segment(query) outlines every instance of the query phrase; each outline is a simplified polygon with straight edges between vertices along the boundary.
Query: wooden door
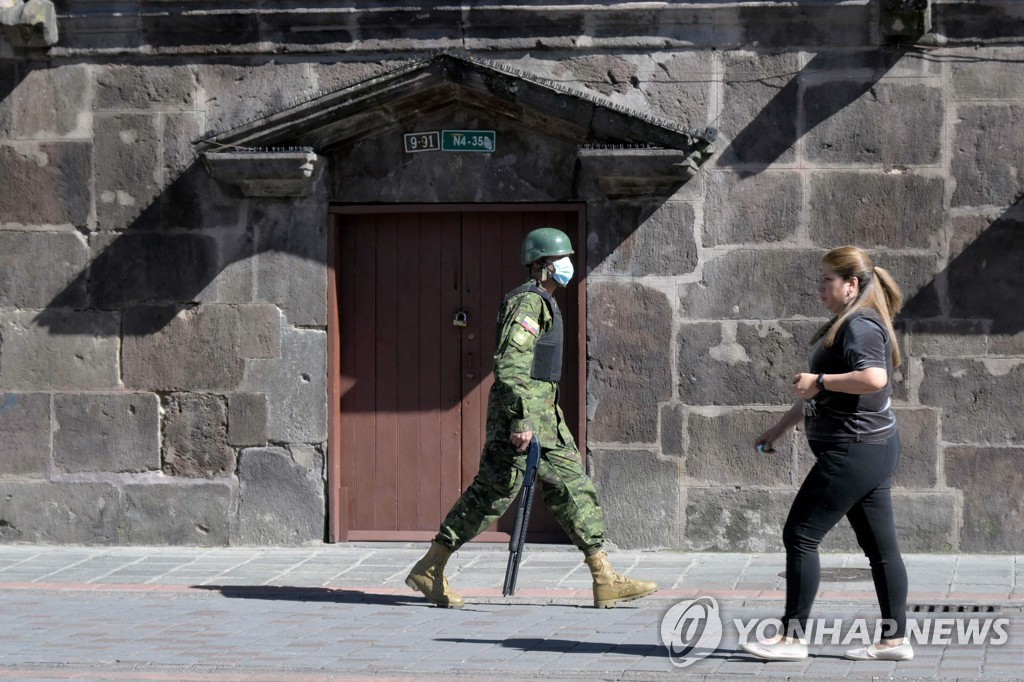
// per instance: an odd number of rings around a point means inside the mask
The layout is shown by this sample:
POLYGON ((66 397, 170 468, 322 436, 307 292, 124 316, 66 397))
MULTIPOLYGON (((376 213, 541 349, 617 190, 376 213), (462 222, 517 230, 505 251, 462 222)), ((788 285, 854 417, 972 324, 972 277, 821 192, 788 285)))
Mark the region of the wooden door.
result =
MULTIPOLYGON (((541 206, 478 210, 367 208, 339 209, 332 217, 335 280, 332 289, 332 325, 331 534, 333 540, 423 540, 432 537, 450 507, 475 476, 485 438, 487 398, 491 385, 496 316, 505 293, 526 281, 526 270, 519 262, 521 239, 533 227, 552 226, 565 230, 577 245, 582 243, 582 208, 541 206), (465 327, 453 324, 459 313, 465 313, 465 327)), ((580 343, 582 287, 578 281, 556 295, 566 322, 566 367, 561 386, 561 404, 571 427, 581 441, 580 343)), ((562 541, 566 538, 538 499, 531 525, 531 541, 562 541)), ((512 513, 479 538, 492 541, 507 539, 512 513)), ((577 246, 577 270, 584 271, 577 246)))

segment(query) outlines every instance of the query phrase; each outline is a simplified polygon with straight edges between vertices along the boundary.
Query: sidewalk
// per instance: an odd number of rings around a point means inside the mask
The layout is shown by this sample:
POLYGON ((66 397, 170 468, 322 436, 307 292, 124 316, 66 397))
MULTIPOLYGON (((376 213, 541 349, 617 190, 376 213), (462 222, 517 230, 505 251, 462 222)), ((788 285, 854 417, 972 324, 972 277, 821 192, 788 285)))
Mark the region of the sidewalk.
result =
MULTIPOLYGON (((0 672, 0 679, 303 680, 344 678, 577 679, 731 679, 804 677, 822 680, 900 677, 915 679, 1021 679, 1024 672, 1024 555, 907 555, 911 619, 984 617, 1008 619, 1008 640, 1002 644, 917 646, 913 662, 848 662, 840 656, 849 646, 825 642, 804 662, 764 663, 736 652, 737 632, 727 626, 715 653, 684 668, 674 667, 661 640, 661 619, 673 604, 701 596, 717 599, 724 620, 778 617, 784 600, 783 555, 614 551, 611 558, 618 571, 658 581, 662 589, 655 596, 607 610, 592 609, 589 574, 574 548, 528 545, 515 598, 500 597, 507 555, 505 545, 472 544, 455 555, 449 565, 450 583, 469 603, 460 611, 433 608, 404 585, 405 574, 427 546, 397 543, 364 543, 303 548, 237 548, 0 546, 0 672)), ((826 554, 822 556, 823 580, 813 617, 877 619, 877 603, 863 556, 826 554)))

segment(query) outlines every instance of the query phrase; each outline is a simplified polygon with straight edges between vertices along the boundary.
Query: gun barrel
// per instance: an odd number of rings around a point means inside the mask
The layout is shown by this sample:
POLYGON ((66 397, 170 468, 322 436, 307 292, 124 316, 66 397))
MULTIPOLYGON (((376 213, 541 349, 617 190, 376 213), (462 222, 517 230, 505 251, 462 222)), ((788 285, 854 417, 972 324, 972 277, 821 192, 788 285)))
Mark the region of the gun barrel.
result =
POLYGON ((503 588, 503 596, 514 595, 515 588, 531 511, 537 471, 539 467, 540 447, 538 440, 535 436, 531 441, 527 458, 526 469, 523 488, 517 509, 516 517, 509 543, 509 556, 503 588))

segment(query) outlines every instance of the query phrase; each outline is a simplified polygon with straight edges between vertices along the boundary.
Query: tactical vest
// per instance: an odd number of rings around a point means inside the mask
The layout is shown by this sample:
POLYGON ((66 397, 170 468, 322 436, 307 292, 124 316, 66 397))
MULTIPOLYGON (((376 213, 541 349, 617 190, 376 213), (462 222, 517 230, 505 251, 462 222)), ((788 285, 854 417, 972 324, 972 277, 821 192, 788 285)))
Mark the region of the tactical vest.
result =
MULTIPOLYGON (((535 345, 534 360, 531 369, 531 379, 558 382, 561 376, 563 349, 563 326, 561 313, 551 294, 542 288, 532 283, 527 283, 508 293, 504 299, 502 309, 512 297, 525 292, 536 293, 545 301, 552 315, 552 324, 548 331, 542 334, 535 345)), ((497 335, 500 339, 501 331, 499 327, 497 335)))

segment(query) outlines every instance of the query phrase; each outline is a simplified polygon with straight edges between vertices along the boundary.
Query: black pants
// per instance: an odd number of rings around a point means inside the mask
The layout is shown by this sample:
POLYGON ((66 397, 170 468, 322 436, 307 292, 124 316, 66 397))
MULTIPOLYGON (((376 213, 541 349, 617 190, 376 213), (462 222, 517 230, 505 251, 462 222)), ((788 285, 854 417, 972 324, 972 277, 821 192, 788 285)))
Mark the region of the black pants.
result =
POLYGON ((890 492, 892 477, 899 459, 900 447, 899 437, 897 433, 888 440, 880 443, 838 443, 815 441, 809 443, 817 461, 797 493, 784 528, 783 539, 787 554, 786 563, 787 595, 783 624, 789 636, 798 636, 804 631, 820 582, 819 546, 824 536, 846 515, 869 562, 884 624, 881 636, 887 638, 905 637, 906 629, 907 574, 896 538, 890 492))

